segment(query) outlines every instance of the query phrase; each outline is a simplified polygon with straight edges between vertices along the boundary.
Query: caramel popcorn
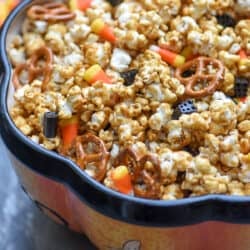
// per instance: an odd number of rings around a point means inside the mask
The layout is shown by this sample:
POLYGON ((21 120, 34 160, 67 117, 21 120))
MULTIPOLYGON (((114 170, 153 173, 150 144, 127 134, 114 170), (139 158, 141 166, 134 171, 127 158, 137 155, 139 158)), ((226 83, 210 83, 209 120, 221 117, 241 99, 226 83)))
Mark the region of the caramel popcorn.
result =
POLYGON ((250 195, 250 105, 249 90, 250 60, 249 1, 234 0, 191 0, 187 1, 173 0, 122 1, 116 6, 105 0, 94 0, 85 11, 74 10, 75 18, 52 23, 45 20, 33 20, 28 17, 23 21, 22 33, 14 37, 8 48, 9 57, 13 67, 13 74, 14 104, 10 111, 13 121, 23 134, 42 147, 62 154, 79 165, 83 171, 113 190, 135 196, 153 199, 172 200, 209 194, 250 195), (45 112, 55 112, 58 120, 55 138, 47 138, 43 132, 45 112), (122 191, 114 180, 114 172, 117 168, 127 174, 130 190, 122 191), (64 149, 65 143, 64 126, 70 124, 74 134, 68 149, 64 149), (49 47, 51 55, 39 54, 38 48, 49 47), (96 18, 100 21, 95 27, 96 18), (97 177, 98 168, 101 174, 97 177))

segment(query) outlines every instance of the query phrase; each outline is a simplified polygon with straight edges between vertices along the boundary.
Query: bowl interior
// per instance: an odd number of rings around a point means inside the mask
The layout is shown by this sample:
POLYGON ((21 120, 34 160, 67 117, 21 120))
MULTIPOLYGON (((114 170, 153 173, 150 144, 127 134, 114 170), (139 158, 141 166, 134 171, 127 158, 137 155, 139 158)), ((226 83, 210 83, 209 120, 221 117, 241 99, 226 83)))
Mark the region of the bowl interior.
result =
MULTIPOLYGON (((45 2, 48 2, 45 0, 36 0, 34 1, 25 1, 27 2, 31 2, 28 4, 17 13, 15 17, 12 21, 8 29, 8 32, 6 38, 6 48, 7 52, 11 49, 11 44, 14 38, 17 34, 20 34, 21 36, 22 28, 26 15, 26 11, 31 4, 37 4, 45 2)), ((7 102, 8 112, 13 107, 14 103, 14 98, 13 98, 15 90, 14 89, 12 82, 12 75, 13 71, 11 66, 11 79, 9 83, 7 97, 7 102)), ((7 53, 7 56, 10 64, 11 64, 10 61, 11 61, 7 53)), ((59 1, 62 2, 67 2, 65 1, 59 1)))
MULTIPOLYGON (((157 201, 141 199, 134 197, 125 196, 108 189, 102 185, 87 177, 71 163, 61 157, 53 155, 38 147, 29 142, 27 147, 31 148, 39 155, 44 154, 47 158, 51 157, 48 162, 52 159, 56 161, 59 159, 60 163, 67 164, 67 171, 77 176, 81 182, 78 187, 70 177, 64 176, 64 180, 69 179, 69 184, 75 187, 74 191, 81 193, 85 191, 82 190, 83 184, 88 185, 89 200, 96 206, 112 217, 121 218, 126 221, 142 224, 147 224, 150 222, 154 225, 185 225, 200 222, 206 220, 219 220, 237 222, 250 222, 250 216, 249 209, 250 201, 249 197, 243 197, 219 195, 207 195, 200 197, 195 197, 174 201, 157 201), (241 209, 241 219, 237 218, 237 213, 233 214, 231 208, 236 206, 241 209), (95 195, 91 196, 90 190, 95 195), (93 196, 96 199, 93 201, 93 196)), ((7 33, 5 42, 0 45, 5 47, 7 52, 11 48, 11 43, 13 39, 17 34, 21 34, 22 27, 25 17, 27 8, 32 4, 46 2, 45 0, 35 1, 24 1, 20 4, 25 7, 13 12, 9 19, 7 33)), ((6 76, 11 80, 3 84, 8 84, 7 91, 7 102, 8 112, 14 106, 14 87, 12 83, 12 69, 8 52, 7 54, 10 76, 6 76)), ((19 136, 20 141, 28 141, 23 137, 19 136)), ((10 127, 11 122, 5 126, 10 127)), ((6 113, 1 115, 6 118, 6 113)), ((14 140, 16 135, 13 135, 14 140)))

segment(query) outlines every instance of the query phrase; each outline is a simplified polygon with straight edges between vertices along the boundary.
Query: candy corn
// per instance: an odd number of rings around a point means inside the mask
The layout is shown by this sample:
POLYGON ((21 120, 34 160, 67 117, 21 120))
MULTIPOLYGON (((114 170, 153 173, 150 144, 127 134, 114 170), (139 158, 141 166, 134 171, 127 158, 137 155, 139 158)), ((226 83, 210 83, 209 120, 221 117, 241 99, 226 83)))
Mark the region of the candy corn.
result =
POLYGON ((247 59, 247 52, 246 54, 245 50, 241 49, 238 53, 241 59, 247 59))
POLYGON ((92 0, 70 0, 69 5, 70 5, 70 9, 73 11, 78 9, 79 10, 84 11, 88 8, 90 7, 92 0))
POLYGON ((244 71, 246 67, 247 63, 248 59, 249 61, 247 54, 245 50, 241 49, 238 53, 238 54, 240 57, 239 65, 239 69, 244 71))
POLYGON ((112 83, 112 80, 109 78, 98 64, 96 64, 87 69, 83 77, 87 82, 91 84, 97 81, 101 81, 105 83, 112 83))
POLYGON ((105 40, 110 41, 108 42, 114 43, 116 40, 116 38, 111 27, 107 26, 101 19, 97 19, 92 22, 91 27, 92 31, 97 34, 102 38, 105 40))
POLYGON ((186 47, 182 50, 181 55, 181 56, 185 57, 186 60, 190 60, 194 59, 197 55, 194 54, 192 48, 190 47, 186 47))
POLYGON ((67 150, 71 145, 74 140, 77 136, 78 132, 78 117, 76 116, 71 117, 73 118, 61 120, 59 123, 61 133, 63 144, 64 151, 65 150, 67 150))
POLYGON ((247 97, 243 97, 239 98, 239 101, 245 103, 247 101, 247 97))
POLYGON ((171 65, 175 67, 178 67, 185 63, 185 57, 181 55, 179 55, 171 51, 164 49, 161 48, 157 46, 153 45, 149 49, 159 54, 162 58, 165 61, 171 65))
POLYGON ((131 194, 133 190, 132 185, 131 178, 127 167, 125 166, 118 166, 118 167, 114 169, 111 173, 111 178, 116 189, 120 192, 126 194, 131 194))

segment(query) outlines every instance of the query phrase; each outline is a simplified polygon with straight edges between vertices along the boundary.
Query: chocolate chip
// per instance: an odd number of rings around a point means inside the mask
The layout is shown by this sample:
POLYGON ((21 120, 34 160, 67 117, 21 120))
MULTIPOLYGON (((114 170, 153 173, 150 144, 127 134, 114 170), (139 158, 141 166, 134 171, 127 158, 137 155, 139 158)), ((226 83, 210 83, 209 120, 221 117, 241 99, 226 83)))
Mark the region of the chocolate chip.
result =
POLYGON ((52 138, 56 137, 57 131, 58 116, 56 112, 47 112, 44 114, 43 121, 43 130, 44 136, 48 138, 52 138))
POLYGON ((236 77, 235 79, 234 92, 235 96, 233 97, 246 97, 247 95, 248 90, 249 86, 249 80, 247 78, 241 77, 236 77))
POLYGON ((216 15, 217 21, 218 23, 224 27, 234 27, 236 24, 236 20, 230 15, 225 13, 225 14, 220 15, 216 15))
POLYGON ((137 69, 133 69, 125 72, 120 73, 121 76, 124 80, 124 84, 125 86, 129 86, 133 84, 136 76, 138 72, 138 70, 137 69))

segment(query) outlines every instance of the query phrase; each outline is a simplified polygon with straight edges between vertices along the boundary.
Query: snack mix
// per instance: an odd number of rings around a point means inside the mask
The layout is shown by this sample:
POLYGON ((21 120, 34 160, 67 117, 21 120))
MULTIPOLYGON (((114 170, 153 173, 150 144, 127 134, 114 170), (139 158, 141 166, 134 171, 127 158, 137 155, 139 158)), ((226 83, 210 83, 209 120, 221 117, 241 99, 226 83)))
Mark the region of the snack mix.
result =
POLYGON ((250 73, 250 0, 244 0, 118 0, 72 0, 66 3, 54 2, 31 6, 27 11, 27 17, 23 24, 21 33, 14 38, 8 52, 13 66, 13 83, 15 103, 10 113, 16 126, 35 143, 69 158, 91 177, 108 187, 124 194, 143 198, 169 200, 209 194, 250 195, 250 99, 249 95, 250 73))

